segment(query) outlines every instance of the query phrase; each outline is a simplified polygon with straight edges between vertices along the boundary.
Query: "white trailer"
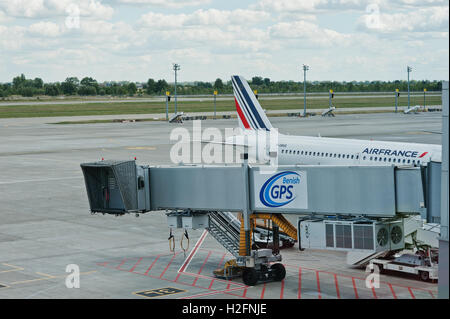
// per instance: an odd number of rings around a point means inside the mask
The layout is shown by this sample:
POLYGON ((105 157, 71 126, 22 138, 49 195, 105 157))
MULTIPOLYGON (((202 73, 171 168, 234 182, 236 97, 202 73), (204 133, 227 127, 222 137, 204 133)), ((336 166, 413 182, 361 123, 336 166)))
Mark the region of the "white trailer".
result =
POLYGON ((427 281, 438 281, 438 264, 432 262, 430 258, 419 254, 404 254, 394 259, 374 259, 370 261, 371 270, 375 268, 372 266, 377 266, 380 274, 387 271, 392 271, 412 274, 417 276, 420 280, 427 281))

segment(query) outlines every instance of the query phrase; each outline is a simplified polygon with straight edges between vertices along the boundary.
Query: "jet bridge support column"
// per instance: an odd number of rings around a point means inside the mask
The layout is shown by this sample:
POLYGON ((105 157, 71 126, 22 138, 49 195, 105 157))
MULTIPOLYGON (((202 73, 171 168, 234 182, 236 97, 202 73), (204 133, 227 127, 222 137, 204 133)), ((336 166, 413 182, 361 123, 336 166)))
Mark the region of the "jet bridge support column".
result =
POLYGON ((448 227, 449 217, 449 170, 448 172, 449 164, 449 124, 448 120, 449 110, 449 81, 443 81, 442 88, 442 108, 443 112, 442 116, 443 120, 442 129, 443 129, 442 140, 442 160, 441 191, 441 216, 440 220, 441 224, 440 230, 441 232, 439 240, 439 285, 438 290, 439 298, 444 299, 449 299, 449 267, 448 269, 449 261, 449 231, 448 227))
POLYGON ((243 156, 244 161, 243 170, 244 170, 245 188, 244 186, 245 192, 243 193, 245 206, 243 212, 243 219, 245 239, 245 246, 246 256, 251 256, 251 230, 250 217, 251 211, 249 199, 249 193, 248 158, 248 153, 244 153, 243 156))

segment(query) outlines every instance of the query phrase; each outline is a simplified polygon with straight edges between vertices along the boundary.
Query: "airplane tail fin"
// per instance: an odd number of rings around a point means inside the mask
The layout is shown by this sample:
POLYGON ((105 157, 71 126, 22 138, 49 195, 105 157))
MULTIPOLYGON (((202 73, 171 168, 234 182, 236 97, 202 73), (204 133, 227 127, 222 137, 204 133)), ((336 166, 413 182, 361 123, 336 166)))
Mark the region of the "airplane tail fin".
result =
POLYGON ((270 122, 261 106, 246 80, 240 76, 232 76, 232 82, 235 100, 236 109, 238 114, 239 123, 241 128, 257 130, 261 129, 269 131, 272 127, 270 122))

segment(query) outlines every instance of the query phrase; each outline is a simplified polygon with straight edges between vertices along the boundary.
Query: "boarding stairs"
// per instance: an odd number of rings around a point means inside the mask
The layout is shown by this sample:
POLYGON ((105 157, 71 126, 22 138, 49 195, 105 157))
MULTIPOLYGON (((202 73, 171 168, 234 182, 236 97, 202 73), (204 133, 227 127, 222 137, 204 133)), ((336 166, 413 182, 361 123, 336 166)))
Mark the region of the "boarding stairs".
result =
POLYGON ((228 212, 213 212, 209 214, 209 226, 207 229, 212 236, 225 248, 234 256, 237 257, 239 256, 240 230, 240 222, 232 213, 228 212))

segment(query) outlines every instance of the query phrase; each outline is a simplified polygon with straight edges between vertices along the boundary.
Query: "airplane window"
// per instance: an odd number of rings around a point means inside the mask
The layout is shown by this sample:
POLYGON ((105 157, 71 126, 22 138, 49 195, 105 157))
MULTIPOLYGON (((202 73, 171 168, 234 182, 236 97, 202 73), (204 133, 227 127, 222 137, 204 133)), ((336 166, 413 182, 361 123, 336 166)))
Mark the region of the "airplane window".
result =
POLYGON ((388 161, 387 160, 387 158, 384 158, 384 162, 388 161))
POLYGON ((370 160, 373 160, 373 157, 370 157, 370 160))
POLYGON ((351 159, 354 159, 354 155, 351 155, 351 159))
POLYGON ((350 155, 347 155, 347 159, 349 159, 350 155))
POLYGON ((281 153, 284 153, 284 150, 282 150, 281 153))
MULTIPOLYGON (((357 154, 356 159, 359 159, 359 155, 358 156, 357 154)), ((364 159, 365 159, 365 158, 364 157, 364 159)))
POLYGON ((336 155, 338 154, 334 154, 334 157, 338 156, 336 155))
POLYGON ((328 157, 328 153, 326 153, 325 156, 328 157))
POLYGON ((390 157, 388 161, 391 162, 392 160, 390 157))
POLYGON ((317 155, 316 154, 316 152, 313 152, 313 156, 317 155))
POLYGON ((366 160, 366 156, 365 157, 364 155, 363 160, 366 160))
POLYGON ((379 161, 382 161, 382 158, 380 156, 379 161))
POLYGON ((407 162, 405 161, 407 160, 403 159, 403 163, 407 162))
POLYGON ((408 158, 408 163, 410 163, 410 160, 408 158))
POLYGON ((313 152, 309 152, 309 155, 313 154, 311 153, 313 152))
POLYGON ((292 152, 292 150, 289 150, 289 154, 293 153, 292 152))
POLYGON ((375 162, 377 159, 377 157, 374 157, 375 162))
POLYGON ((323 151, 321 154, 322 158, 324 155, 323 151))
POLYGON ((301 151, 297 151, 297 156, 300 152, 301 151))
POLYGON ((341 154, 338 154, 338 158, 342 157, 341 156, 341 154))

